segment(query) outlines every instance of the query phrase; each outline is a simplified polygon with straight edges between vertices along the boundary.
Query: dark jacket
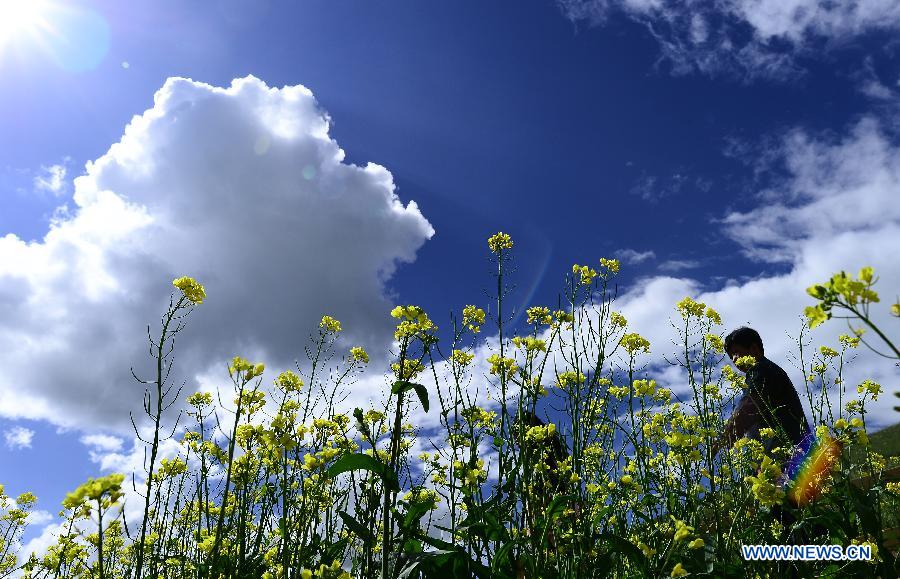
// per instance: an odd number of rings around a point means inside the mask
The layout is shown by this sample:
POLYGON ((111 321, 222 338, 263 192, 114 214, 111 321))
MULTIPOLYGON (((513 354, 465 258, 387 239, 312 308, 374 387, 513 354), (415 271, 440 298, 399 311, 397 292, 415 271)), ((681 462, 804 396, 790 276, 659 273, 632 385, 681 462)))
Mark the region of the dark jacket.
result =
POLYGON ((748 432, 753 433, 761 428, 770 428, 775 431, 777 440, 782 443, 797 444, 809 431, 809 426, 797 392, 785 371, 775 363, 764 356, 757 360, 757 364, 747 371, 745 396, 749 396, 756 409, 757 424, 748 426, 748 432))

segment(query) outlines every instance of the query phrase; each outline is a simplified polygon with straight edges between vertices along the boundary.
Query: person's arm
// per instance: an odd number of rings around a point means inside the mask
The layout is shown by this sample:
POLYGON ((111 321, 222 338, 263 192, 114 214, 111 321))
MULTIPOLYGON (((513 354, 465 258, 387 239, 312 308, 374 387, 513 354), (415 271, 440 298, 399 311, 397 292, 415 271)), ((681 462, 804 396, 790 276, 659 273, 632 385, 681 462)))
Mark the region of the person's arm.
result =
POLYGON ((736 441, 741 436, 754 424, 760 419, 759 410, 749 393, 744 395, 741 401, 726 424, 722 435, 715 443, 713 449, 714 455, 721 448, 730 448, 736 441))

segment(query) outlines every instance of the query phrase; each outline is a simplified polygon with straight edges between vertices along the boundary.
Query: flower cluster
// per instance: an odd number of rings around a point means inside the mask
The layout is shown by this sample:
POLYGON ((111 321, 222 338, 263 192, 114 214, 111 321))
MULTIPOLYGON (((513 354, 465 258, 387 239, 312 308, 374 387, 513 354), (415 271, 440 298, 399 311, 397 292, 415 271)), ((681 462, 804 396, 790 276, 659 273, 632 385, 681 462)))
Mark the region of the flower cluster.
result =
POLYGON ((198 305, 202 303, 206 296, 204 287, 191 277, 184 276, 176 279, 172 282, 175 287, 181 290, 186 298, 193 303, 198 305))
POLYGON ((491 252, 500 254, 504 249, 510 249, 514 246, 511 237, 507 234, 500 231, 488 239, 488 245, 491 252))

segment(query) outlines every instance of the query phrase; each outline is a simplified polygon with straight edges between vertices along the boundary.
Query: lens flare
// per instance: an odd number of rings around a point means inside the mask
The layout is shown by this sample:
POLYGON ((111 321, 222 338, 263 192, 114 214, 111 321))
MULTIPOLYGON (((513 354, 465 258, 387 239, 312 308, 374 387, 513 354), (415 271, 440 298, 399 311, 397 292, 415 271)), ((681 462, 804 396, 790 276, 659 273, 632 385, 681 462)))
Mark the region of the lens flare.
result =
POLYGON ((97 68, 109 49, 110 30, 106 19, 97 12, 85 7, 79 7, 56 0, 0 0, 0 66, 8 54, 15 52, 20 59, 27 59, 34 55, 43 55, 67 72, 81 72, 97 68))

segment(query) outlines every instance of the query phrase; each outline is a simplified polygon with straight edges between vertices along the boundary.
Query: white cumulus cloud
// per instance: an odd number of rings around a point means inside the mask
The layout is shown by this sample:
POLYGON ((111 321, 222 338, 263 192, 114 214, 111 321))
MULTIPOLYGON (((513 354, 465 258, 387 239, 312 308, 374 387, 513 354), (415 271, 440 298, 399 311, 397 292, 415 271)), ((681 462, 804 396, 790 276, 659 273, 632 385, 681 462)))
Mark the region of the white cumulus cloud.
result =
POLYGON ((48 420, 60 426, 90 429, 100 424, 118 434, 130 431, 129 410, 140 420, 143 387, 130 376, 131 365, 140 378, 151 379, 154 362, 148 355, 147 324, 156 339, 174 278, 190 274, 206 286, 208 298, 187 320, 187 329, 178 335, 174 380, 186 382, 187 393, 196 389, 197 376, 206 373, 227 382, 226 363, 233 355, 260 356, 273 371, 292 368, 324 313, 343 321, 342 346, 361 345, 377 357, 392 341, 391 297, 386 285, 399 264, 414 262, 417 251, 435 232, 413 201, 400 202, 390 171, 374 163, 358 166, 344 162, 344 152, 329 135, 330 119, 304 86, 271 87, 251 76, 220 88, 182 78, 170 78, 155 95, 153 107, 130 120, 121 139, 74 180, 73 209, 57 213, 42 241, 27 243, 10 233, 0 240, 0 350, 6 370, 0 380, 0 415, 48 420))

